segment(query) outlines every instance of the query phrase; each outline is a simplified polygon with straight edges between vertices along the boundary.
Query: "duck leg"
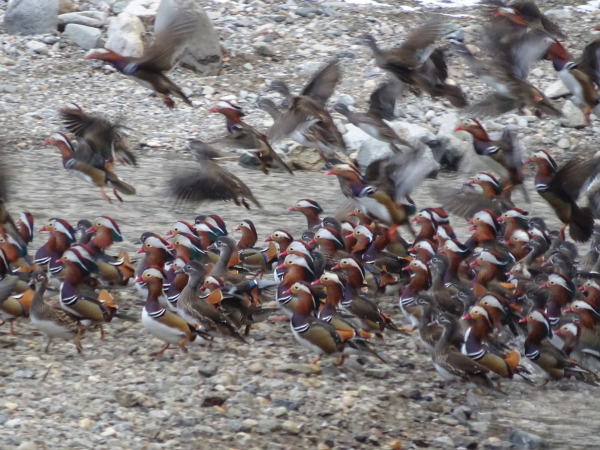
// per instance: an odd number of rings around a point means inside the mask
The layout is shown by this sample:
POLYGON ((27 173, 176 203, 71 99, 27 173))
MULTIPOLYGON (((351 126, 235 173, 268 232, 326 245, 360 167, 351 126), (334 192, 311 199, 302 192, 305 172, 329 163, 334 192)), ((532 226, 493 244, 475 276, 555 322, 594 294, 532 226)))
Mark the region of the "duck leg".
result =
POLYGON ((47 346, 45 348, 44 353, 47 354, 49 353, 49 350, 52 339, 50 337, 48 340, 47 346))
POLYGON ((11 320, 9 323, 9 331, 8 335, 13 336, 17 335, 16 334, 16 332, 14 330, 14 320, 11 320))
POLYGON ((150 356, 158 356, 162 355, 165 351, 167 349, 170 347, 170 344, 167 343, 158 351, 151 353, 150 356))
POLYGON ((76 344, 77 353, 80 354, 81 354, 83 350, 80 338, 80 333, 78 332, 75 337, 74 340, 75 346, 76 344))
POLYGON ((100 335, 101 340, 104 340, 106 335, 104 330, 102 324, 99 324, 98 327, 99 327, 100 335))
POLYGON ((174 101, 167 95, 163 95, 163 101, 164 103, 169 109, 173 109, 175 105, 174 101))
POLYGON ((342 354, 339 360, 335 363, 334 364, 339 367, 343 365, 348 356, 349 355, 342 354))
POLYGON ((116 189, 113 189, 113 193, 116 198, 121 202, 123 202, 123 199, 122 198, 118 193, 116 189))
POLYGON ((112 204, 112 200, 109 198, 104 190, 104 187, 102 186, 101 185, 100 190, 102 195, 104 199, 105 199, 110 203, 112 204))
POLYGON ((186 343, 189 339, 188 335, 187 337, 186 335, 184 338, 179 341, 178 345, 181 350, 185 353, 188 353, 188 349, 185 346, 185 341, 186 343))
POLYGON ((322 356, 318 356, 317 358, 310 362, 310 364, 316 364, 321 360, 322 356))

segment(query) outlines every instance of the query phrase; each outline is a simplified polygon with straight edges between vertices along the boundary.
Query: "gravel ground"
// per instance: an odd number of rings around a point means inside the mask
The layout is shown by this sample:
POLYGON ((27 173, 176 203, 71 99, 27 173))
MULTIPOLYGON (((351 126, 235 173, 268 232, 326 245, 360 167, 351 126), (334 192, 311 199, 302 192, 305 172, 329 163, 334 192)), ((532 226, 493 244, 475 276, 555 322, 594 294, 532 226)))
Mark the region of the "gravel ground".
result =
MULTIPOLYGON (((218 339, 212 349, 202 342, 192 345, 188 356, 173 350, 156 359, 147 355, 161 344, 144 333, 140 324, 115 320, 106 327, 108 335, 104 342, 93 332, 84 337, 84 354, 78 357, 72 344, 56 341, 49 356, 42 353, 46 341, 25 320, 17 323, 18 337, 0 336, 3 363, 0 368, 0 447, 25 449, 62 448, 268 448, 365 448, 401 445, 410 448, 598 448, 600 414, 595 401, 597 388, 567 381, 534 388, 518 380, 501 383, 508 396, 494 395, 464 384, 444 385, 433 368, 430 358, 413 337, 389 334, 372 346, 392 361, 388 367, 368 359, 351 357, 341 369, 327 358, 318 366, 306 364, 315 356, 295 343, 287 324, 264 322, 252 330, 249 346, 218 339)), ((201 78, 186 70, 174 69, 171 78, 191 93, 194 109, 183 105, 169 112, 159 100, 130 80, 83 59, 84 52, 68 42, 50 36, 18 37, 0 34, 0 144, 13 169, 9 211, 31 210, 38 225, 57 215, 72 222, 107 214, 119 223, 126 241, 111 250, 135 250, 134 242, 144 230, 165 232, 173 221, 205 213, 219 213, 232 228, 240 219, 253 219, 261 240, 277 227, 299 236, 305 220, 285 210, 300 198, 315 198, 331 214, 342 199, 336 181, 320 172, 297 172, 293 177, 276 171, 269 177, 231 163, 224 164, 247 182, 265 209, 247 212, 228 203, 176 208, 163 192, 171 168, 190 158, 183 151, 188 138, 217 139, 224 135, 223 119, 206 113, 222 97, 235 99, 248 111, 247 122, 265 129, 271 121, 252 103, 274 78, 290 81, 296 90, 320 63, 340 54, 345 76, 335 94, 351 94, 358 107, 364 106, 371 90, 385 75, 375 67, 366 48, 355 44, 359 36, 369 30, 384 44, 398 43, 406 30, 435 13, 451 14, 470 36, 475 36, 478 11, 471 9, 425 9, 415 1, 402 4, 419 9, 409 12, 386 6, 363 7, 339 2, 251 2, 237 3, 205 2, 230 56, 221 76, 201 78), (118 166, 118 174, 137 188, 139 194, 120 204, 107 204, 96 189, 64 173, 56 148, 42 145, 59 127, 56 109, 72 100, 88 110, 126 118, 140 162, 138 169, 118 166), (36 53, 26 46, 32 40, 48 43, 45 55, 36 53), (254 48, 266 45, 274 56, 260 56, 254 48)), ((485 124, 493 131, 508 125, 517 126, 527 149, 547 148, 561 160, 594 152, 598 122, 582 130, 561 127, 559 120, 507 115, 485 124)), ((451 107, 427 98, 403 98, 404 120, 438 131, 451 107)), ((574 12, 560 22, 569 37, 568 48, 577 52, 582 48, 597 16, 574 12)), ((430 180, 414 194, 420 207, 433 204, 428 185, 458 186, 469 174, 443 174, 436 180, 430 180)), ((451 63, 451 75, 474 100, 485 90, 460 62, 451 63)), ((140 314, 142 301, 130 287, 114 293, 122 309, 131 314, 140 314)), ((548 66, 538 66, 531 79, 543 89, 557 79, 548 66)), ((397 323, 403 322, 394 297, 381 302, 397 323)), ((537 199, 525 208, 550 218, 547 207, 537 199)), ((38 234, 30 247, 35 250, 45 239, 38 234)), ((460 219, 453 218, 457 229, 467 232, 460 219)), ((547 10, 559 3, 545 2, 547 10)), ((0 4, 0 19, 7 6, 0 4)))

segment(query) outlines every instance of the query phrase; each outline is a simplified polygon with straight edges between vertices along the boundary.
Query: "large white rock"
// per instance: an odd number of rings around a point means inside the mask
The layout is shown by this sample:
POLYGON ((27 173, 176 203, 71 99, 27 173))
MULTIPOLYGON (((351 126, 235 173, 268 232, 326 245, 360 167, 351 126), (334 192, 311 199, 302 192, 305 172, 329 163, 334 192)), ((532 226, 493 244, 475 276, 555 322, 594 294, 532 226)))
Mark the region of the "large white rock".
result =
POLYGON ((151 17, 156 14, 160 4, 160 0, 131 0, 124 9, 123 12, 135 15, 142 18, 147 17, 151 17))
POLYGON ((193 37, 189 41, 186 49, 180 57, 180 64, 206 76, 217 75, 222 65, 222 53, 218 35, 206 13, 203 10, 200 5, 192 0, 162 0, 157 12, 155 22, 155 33, 158 33, 167 26, 170 20, 173 9, 180 10, 196 18, 196 31, 193 37))
POLYGON ((143 55, 144 47, 142 36, 145 31, 144 25, 138 16, 123 12, 116 17, 112 18, 107 33, 107 39, 105 47, 121 55, 126 56, 139 57, 143 55))
POLYGON ((97 28, 76 24, 68 24, 65 28, 63 35, 69 38, 80 47, 85 50, 87 50, 98 47, 101 41, 101 31, 97 28))
POLYGON ((7 10, 4 16, 4 27, 6 32, 10 34, 16 34, 29 35, 51 33, 57 30, 58 20, 59 0, 13 0, 9 2, 7 10))

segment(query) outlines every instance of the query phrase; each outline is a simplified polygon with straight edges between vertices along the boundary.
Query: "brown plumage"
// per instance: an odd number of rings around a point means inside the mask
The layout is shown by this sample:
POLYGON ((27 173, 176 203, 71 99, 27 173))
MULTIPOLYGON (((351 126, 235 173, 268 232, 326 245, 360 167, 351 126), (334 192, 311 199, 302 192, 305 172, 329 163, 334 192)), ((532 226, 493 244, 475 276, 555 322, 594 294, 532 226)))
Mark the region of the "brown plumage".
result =
POLYGON ((190 149, 194 151, 198 160, 197 164, 182 166, 178 168, 169 181, 169 191, 178 201, 196 202, 200 203, 206 201, 232 201, 238 206, 242 205, 250 210, 250 202, 258 207, 262 207, 249 188, 242 180, 212 160, 215 150, 207 144, 199 140, 190 141, 190 149))
POLYGON ((131 77, 139 83, 163 96, 163 101, 168 108, 174 108, 174 102, 170 96, 176 96, 191 106, 191 102, 178 86, 169 79, 164 73, 172 68, 176 57, 187 41, 193 37, 196 29, 196 17, 178 10, 170 11, 167 21, 161 24, 160 30, 156 30, 154 41, 151 46, 145 49, 143 56, 138 58, 122 56, 108 49, 92 49, 86 54, 85 59, 97 59, 107 62, 115 67, 119 72, 131 77))
POLYGON ((396 48, 383 50, 378 47, 374 38, 370 35, 365 35, 363 39, 373 52, 376 64, 381 68, 388 71, 394 75, 401 81, 413 87, 413 92, 418 93, 423 90, 433 97, 444 97, 456 107, 463 107, 467 105, 466 99, 460 87, 446 83, 448 71, 443 52, 436 45, 437 41, 449 33, 454 31, 441 22, 431 21, 417 28, 410 33, 403 44, 396 48))

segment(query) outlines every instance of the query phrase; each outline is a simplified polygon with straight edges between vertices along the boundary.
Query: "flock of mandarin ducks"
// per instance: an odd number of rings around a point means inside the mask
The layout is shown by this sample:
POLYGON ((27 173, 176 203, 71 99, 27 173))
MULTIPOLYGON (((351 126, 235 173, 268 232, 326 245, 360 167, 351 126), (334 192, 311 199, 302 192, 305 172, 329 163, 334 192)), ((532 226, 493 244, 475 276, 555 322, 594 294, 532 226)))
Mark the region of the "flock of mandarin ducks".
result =
MULTIPOLYGON (((383 334, 418 332, 423 346, 430 351, 435 368, 443 378, 470 380, 499 391, 489 375, 511 379, 515 374, 530 382, 530 373, 520 363, 520 351, 510 346, 524 335, 524 355, 553 381, 571 377, 591 383, 599 382, 595 370, 600 369, 600 228, 594 228, 599 193, 590 187, 600 172, 600 158, 571 161, 559 168, 550 153, 538 149, 526 162, 515 132, 507 131, 494 140, 478 119, 464 120, 455 130, 471 133, 476 154, 485 156, 499 174, 478 173, 461 190, 435 192, 440 206, 418 210, 409 195, 432 171, 420 148, 401 138, 385 120, 393 120, 397 97, 405 90, 440 98, 478 118, 528 109, 538 115, 561 116, 554 103, 526 79, 532 63, 548 59, 588 121, 599 103, 600 39, 589 43, 576 63, 559 41, 564 35, 531 1, 490 2, 485 9, 485 37, 480 43, 490 58, 475 56, 458 26, 433 20, 414 30, 398 48, 381 49, 369 34, 361 38, 372 50, 376 64, 393 76, 372 93, 367 112, 358 112, 339 102, 333 109, 391 149, 389 154, 360 171, 347 156, 345 141, 325 107, 342 75, 337 59, 325 65, 295 97, 285 83, 274 81, 269 87, 283 97, 280 105, 265 97, 257 104, 275 120, 267 135, 242 121, 243 110, 230 102, 209 111, 224 115, 230 140, 251 151, 265 175, 275 166, 294 174, 270 143, 287 137, 317 151, 353 206, 350 215, 321 218, 323 210, 315 200, 302 199, 289 209, 305 215, 308 228, 300 237, 282 229, 272 231, 266 248, 257 248, 258 235, 251 219, 239 222, 240 240, 233 240, 220 216, 208 215, 175 222, 165 236, 147 231, 139 238, 141 258, 135 266, 124 251, 112 257, 108 250, 123 239, 117 223, 106 215, 73 226, 61 218, 52 218, 41 228, 49 237, 31 258, 27 247, 33 236, 33 215, 25 213, 13 221, 2 202, 0 256, 0 313, 14 334, 14 321, 25 316, 50 340, 54 338, 73 340, 79 353, 83 334, 102 327, 114 317, 133 321, 119 310, 107 288, 133 283, 145 300, 141 324, 165 346, 152 355, 160 355, 172 344, 187 352, 186 344, 198 338, 211 341, 216 334, 246 343, 253 325, 274 315, 289 321, 292 336, 319 359, 324 355, 340 355, 339 365, 352 353, 364 354, 388 363, 375 349, 383 334), (559 231, 549 230, 544 221, 512 203, 512 192, 530 202, 522 170, 529 161, 536 164, 535 188, 564 225, 559 231), (448 80, 448 53, 461 56, 492 93, 470 106, 461 88, 448 80), (398 296, 405 324, 395 324, 382 309, 381 296, 398 296), (467 218, 472 234, 464 243, 457 240, 447 212, 467 218), (573 242, 592 242, 588 255, 579 261, 577 247, 565 237, 567 227, 573 242), (48 285, 59 290, 58 301, 44 300, 48 285), (590 206, 578 206, 577 199, 586 192, 590 206), (273 295, 277 308, 262 307, 273 295), (262 278, 274 268, 274 280, 262 278)), ((104 198, 135 194, 135 188, 115 175, 115 162, 136 164, 122 125, 70 103, 58 112, 66 130, 46 142, 59 148, 65 169, 99 187, 104 198)), ((164 73, 174 65, 174 56, 194 31, 193 19, 173 12, 171 22, 140 58, 123 57, 107 49, 92 50, 85 58, 102 60, 161 95, 166 106, 173 109, 175 96, 191 106, 191 101, 164 73)), ((262 206, 246 184, 215 161, 224 154, 200 140, 189 142, 198 159, 198 167, 184 169, 170 180, 169 189, 180 202, 231 201, 246 208, 262 206)))

